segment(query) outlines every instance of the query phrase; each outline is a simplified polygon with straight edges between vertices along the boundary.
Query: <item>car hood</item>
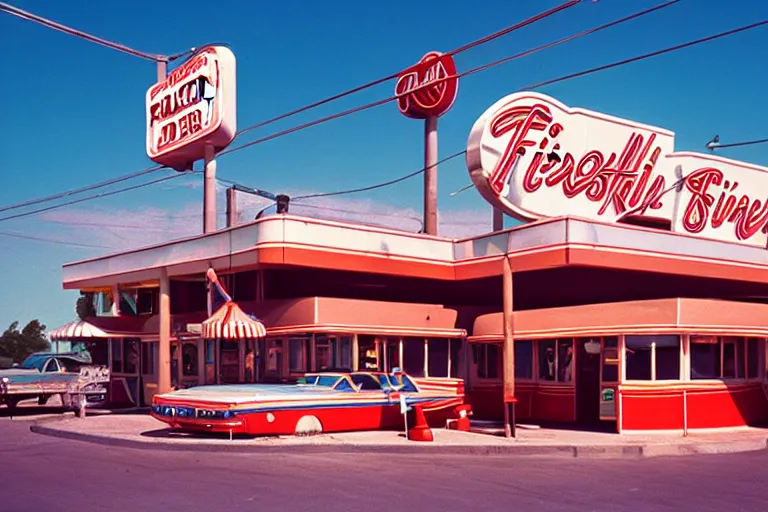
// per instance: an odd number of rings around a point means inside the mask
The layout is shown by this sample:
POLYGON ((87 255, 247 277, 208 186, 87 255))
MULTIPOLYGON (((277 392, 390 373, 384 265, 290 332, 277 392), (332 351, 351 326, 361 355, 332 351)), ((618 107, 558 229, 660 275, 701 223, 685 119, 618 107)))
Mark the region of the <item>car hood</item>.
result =
POLYGON ((308 400, 320 398, 328 398, 354 394, 349 392, 332 390, 328 388, 319 388, 314 386, 298 385, 278 385, 245 384, 241 385, 229 385, 199 386, 175 391, 155 396, 158 398, 169 401, 196 402, 230 404, 237 404, 251 402, 259 402, 277 400, 308 400))

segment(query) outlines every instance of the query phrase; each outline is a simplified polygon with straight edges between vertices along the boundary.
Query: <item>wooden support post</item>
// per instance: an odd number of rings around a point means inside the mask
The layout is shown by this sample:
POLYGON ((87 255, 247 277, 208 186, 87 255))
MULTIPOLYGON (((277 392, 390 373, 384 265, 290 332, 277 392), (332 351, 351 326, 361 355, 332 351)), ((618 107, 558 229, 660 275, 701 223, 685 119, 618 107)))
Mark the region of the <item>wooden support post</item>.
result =
POLYGON ((515 437, 516 433, 515 424, 515 370, 514 347, 514 318, 513 295, 513 274, 509 257, 506 253, 503 260, 503 346, 502 354, 503 358, 503 387, 505 434, 506 438, 515 437))
POLYGON ((158 376, 158 394, 166 393, 171 391, 171 345, 170 341, 171 335, 170 290, 170 281, 166 270, 164 267, 161 271, 159 297, 159 332, 158 355, 158 368, 157 372, 158 376))

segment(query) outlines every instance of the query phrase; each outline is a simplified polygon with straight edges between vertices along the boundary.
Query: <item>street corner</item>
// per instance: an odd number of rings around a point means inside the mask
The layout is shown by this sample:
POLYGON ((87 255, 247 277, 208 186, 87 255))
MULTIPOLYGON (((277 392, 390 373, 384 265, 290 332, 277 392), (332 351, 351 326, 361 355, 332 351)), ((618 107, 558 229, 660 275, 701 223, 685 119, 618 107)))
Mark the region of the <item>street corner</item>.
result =
POLYGON ((518 430, 517 438, 510 439, 500 436, 444 429, 433 429, 434 442, 409 441, 402 432, 393 430, 319 434, 308 436, 249 437, 208 434, 190 434, 171 431, 162 423, 145 414, 121 414, 93 415, 83 419, 71 416, 55 422, 34 422, 29 429, 37 434, 98 444, 148 450, 195 451, 217 451, 251 453, 315 453, 356 454, 369 453, 532 457, 555 458, 632 459, 650 457, 729 453, 763 450, 768 449, 768 434, 758 429, 727 436, 689 437, 640 437, 553 430, 535 431, 518 430))

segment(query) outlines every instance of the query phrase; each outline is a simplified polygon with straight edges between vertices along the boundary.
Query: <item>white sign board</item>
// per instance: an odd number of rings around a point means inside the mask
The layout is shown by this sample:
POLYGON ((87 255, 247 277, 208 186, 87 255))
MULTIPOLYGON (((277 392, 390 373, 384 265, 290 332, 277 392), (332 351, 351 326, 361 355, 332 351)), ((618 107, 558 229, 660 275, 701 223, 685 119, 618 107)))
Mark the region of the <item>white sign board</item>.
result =
POLYGON ((204 158, 205 145, 212 144, 216 150, 221 150, 231 143, 236 133, 236 64, 234 55, 227 47, 211 46, 200 50, 182 65, 170 72, 166 79, 150 87, 146 94, 146 117, 147 121, 146 148, 149 158, 157 163, 181 170, 188 168, 193 162, 204 158))
POLYGON ((614 222, 633 216, 666 223, 676 232, 763 247, 768 243, 768 169, 710 155, 690 153, 674 153, 674 132, 579 108, 571 108, 546 95, 530 92, 510 94, 491 106, 474 125, 469 136, 466 160, 472 181, 485 199, 508 214, 522 220, 535 220, 548 217, 573 216, 602 221, 614 222))

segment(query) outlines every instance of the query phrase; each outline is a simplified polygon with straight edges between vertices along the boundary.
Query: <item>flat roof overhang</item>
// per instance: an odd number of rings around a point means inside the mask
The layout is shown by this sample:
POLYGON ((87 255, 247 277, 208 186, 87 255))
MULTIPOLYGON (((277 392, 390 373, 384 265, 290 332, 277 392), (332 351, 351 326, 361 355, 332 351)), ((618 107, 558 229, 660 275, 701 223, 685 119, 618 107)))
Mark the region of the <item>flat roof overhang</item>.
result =
POLYGON ((627 225, 603 223, 570 217, 544 220, 477 237, 459 240, 405 232, 372 226, 285 215, 273 215, 256 221, 208 234, 63 265, 63 285, 66 290, 106 287, 121 283, 156 281, 165 267, 170 277, 202 274, 210 267, 220 272, 272 266, 293 266, 374 273, 444 280, 465 280, 501 275, 503 254, 509 253, 514 271, 520 272, 567 266, 586 266, 694 276, 749 282, 768 283, 768 249, 627 225))
MULTIPOLYGON (((634 301, 529 310, 514 313, 515 339, 542 339, 562 337, 603 336, 641 334, 674 334, 727 335, 761 337, 768 337, 768 304, 761 304, 709 299, 674 298, 642 301, 634 301)), ((469 342, 501 342, 503 338, 503 317, 501 312, 480 316, 475 320, 469 342)))

